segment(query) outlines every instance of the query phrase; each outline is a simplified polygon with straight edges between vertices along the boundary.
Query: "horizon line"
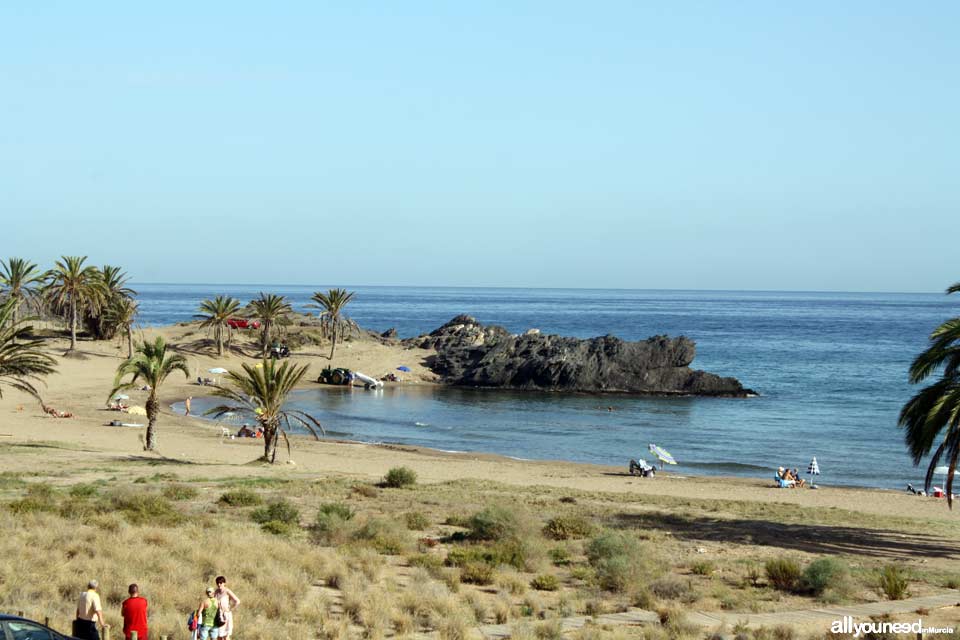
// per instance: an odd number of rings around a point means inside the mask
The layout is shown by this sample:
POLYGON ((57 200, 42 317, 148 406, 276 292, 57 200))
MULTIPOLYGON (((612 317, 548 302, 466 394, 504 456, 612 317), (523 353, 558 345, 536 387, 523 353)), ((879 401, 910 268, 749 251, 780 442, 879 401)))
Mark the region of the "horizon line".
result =
MULTIPOLYGON (((715 288, 641 288, 619 287, 576 287, 501 285, 388 285, 353 284, 349 285, 338 285, 344 288, 420 289, 481 289, 582 291, 681 292, 748 293, 838 294, 936 295, 948 295, 939 291, 895 291, 873 290, 819 289, 775 289, 755 288, 737 289, 715 288)), ((311 287, 320 285, 296 283, 183 282, 158 281, 154 282, 145 282, 130 281, 130 286, 153 285, 259 287, 311 287)))

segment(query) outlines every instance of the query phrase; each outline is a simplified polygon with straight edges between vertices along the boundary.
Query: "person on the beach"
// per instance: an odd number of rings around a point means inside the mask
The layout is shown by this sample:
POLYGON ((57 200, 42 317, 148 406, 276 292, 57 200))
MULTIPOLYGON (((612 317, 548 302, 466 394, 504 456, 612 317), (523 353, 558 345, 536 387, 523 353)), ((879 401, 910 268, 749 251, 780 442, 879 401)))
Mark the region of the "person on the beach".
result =
POLYGON ((237 597, 226 585, 226 578, 223 576, 218 576, 215 581, 217 586, 214 596, 216 598, 220 613, 223 618, 224 624, 219 627, 219 637, 229 639, 233 632, 233 612, 240 603, 240 601, 237 597))
POLYGON ((206 589, 206 596, 199 602, 197 610, 197 616, 199 621, 198 630, 198 640, 213 640, 218 637, 219 630, 215 625, 215 619, 217 611, 218 602, 214 595, 215 591, 213 587, 208 586, 206 589))
POLYGON ((102 610, 100 597, 97 591, 99 586, 98 580, 89 580, 86 591, 80 596, 76 610, 76 618, 73 624, 73 636, 81 640, 101 640, 97 626, 98 620, 101 628, 106 626, 102 610))
POLYGON ((148 640, 148 635, 147 614, 148 604, 147 600, 140 595, 138 584, 135 583, 128 586, 129 597, 123 601, 121 608, 121 613, 124 621, 123 628, 124 636, 126 640, 130 640, 131 636, 131 632, 136 631, 138 640, 148 640))
POLYGON ((185 401, 185 415, 189 417, 191 410, 191 402, 192 396, 188 396, 185 401))
POLYGON ((796 486, 801 488, 805 486, 805 480, 799 476, 798 469, 794 468, 791 474, 792 478, 796 484, 796 486))

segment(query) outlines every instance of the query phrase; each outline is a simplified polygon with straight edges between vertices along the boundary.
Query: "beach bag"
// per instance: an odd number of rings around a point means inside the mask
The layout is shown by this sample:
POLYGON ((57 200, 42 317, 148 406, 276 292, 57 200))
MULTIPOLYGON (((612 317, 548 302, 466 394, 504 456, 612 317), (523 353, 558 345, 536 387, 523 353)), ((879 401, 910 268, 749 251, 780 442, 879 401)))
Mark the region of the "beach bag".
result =
POLYGON ((225 616, 221 608, 218 606, 216 614, 214 618, 214 627, 221 627, 225 625, 226 621, 225 616))
POLYGON ((198 627, 198 619, 196 613, 192 613, 188 616, 187 623, 187 627, 189 631, 195 631, 198 627))

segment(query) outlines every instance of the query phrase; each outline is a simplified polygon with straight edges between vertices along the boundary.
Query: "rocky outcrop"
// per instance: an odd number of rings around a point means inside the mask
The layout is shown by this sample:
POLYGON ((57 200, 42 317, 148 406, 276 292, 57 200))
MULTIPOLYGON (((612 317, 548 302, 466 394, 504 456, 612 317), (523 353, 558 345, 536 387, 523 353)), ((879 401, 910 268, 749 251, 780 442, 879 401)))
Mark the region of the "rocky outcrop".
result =
POLYGON ((658 336, 642 341, 630 342, 611 336, 582 339, 542 334, 538 331, 529 331, 521 335, 513 335, 502 327, 482 325, 470 316, 459 315, 432 333, 403 341, 408 346, 437 350, 426 364, 447 383, 461 386, 579 392, 611 392, 662 395, 697 395, 743 397, 753 394, 734 378, 723 377, 689 368, 695 356, 695 342, 685 337, 673 338, 658 336))

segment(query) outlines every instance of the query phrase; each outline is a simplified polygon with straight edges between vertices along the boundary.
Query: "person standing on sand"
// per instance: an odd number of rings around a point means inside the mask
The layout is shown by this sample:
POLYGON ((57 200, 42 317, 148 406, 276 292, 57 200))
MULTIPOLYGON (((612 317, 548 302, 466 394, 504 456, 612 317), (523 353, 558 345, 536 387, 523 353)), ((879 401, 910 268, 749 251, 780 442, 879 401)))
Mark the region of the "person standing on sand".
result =
POLYGON ((130 640, 131 636, 131 632, 135 631, 139 640, 148 640, 147 612, 148 604, 147 600, 140 595, 138 586, 135 582, 134 584, 129 585, 128 592, 130 597, 122 602, 121 613, 124 621, 123 628, 124 636, 126 640, 130 640))
POLYGON ((101 640, 96 623, 98 619, 101 628, 106 627, 98 592, 98 580, 90 580, 86 591, 80 596, 76 610, 76 618, 73 624, 73 636, 81 640, 101 640))
POLYGON ((190 396, 186 398, 185 403, 185 416, 189 416, 191 411, 191 402, 192 396, 190 396))
POLYGON ((217 611, 218 602, 214 595, 215 591, 213 587, 206 587, 206 597, 201 600, 197 609, 197 616, 199 621, 198 630, 198 640, 214 640, 218 637, 219 629, 215 625, 215 619, 217 611))
POLYGON ((224 624, 219 627, 219 637, 229 640, 233 632, 233 611, 241 602, 237 597, 226 585, 226 578, 223 576, 218 576, 215 581, 217 586, 214 596, 216 598, 220 614, 223 618, 224 624))

